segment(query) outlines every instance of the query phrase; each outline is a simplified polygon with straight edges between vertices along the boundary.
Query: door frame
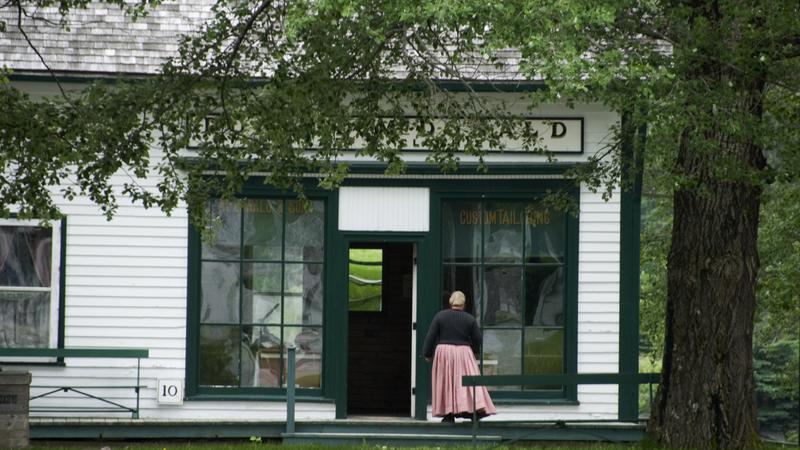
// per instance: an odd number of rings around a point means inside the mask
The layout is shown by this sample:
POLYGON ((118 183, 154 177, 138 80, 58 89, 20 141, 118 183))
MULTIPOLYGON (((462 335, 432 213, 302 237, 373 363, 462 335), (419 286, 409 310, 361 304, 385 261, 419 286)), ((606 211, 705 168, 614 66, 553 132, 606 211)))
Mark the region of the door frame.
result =
POLYGON ((419 275, 428 269, 423 259, 419 258, 420 251, 426 240, 428 233, 412 232, 341 232, 341 250, 337 259, 341 264, 334 277, 340 280, 332 291, 335 298, 331 303, 337 305, 339 311, 337 320, 339 331, 335 335, 332 347, 337 349, 336 364, 339 373, 336 400, 336 419, 343 419, 347 417, 347 395, 349 310, 347 301, 348 293, 348 282, 347 284, 349 249, 352 243, 407 243, 413 245, 412 282, 412 341, 411 360, 412 368, 412 390, 416 391, 417 395, 412 394, 411 409, 408 417, 414 417, 416 413, 415 405, 417 401, 422 400, 427 404, 427 396, 419 397, 419 366, 416 362, 416 357, 420 344, 415 332, 419 317, 421 294, 424 290, 419 275))

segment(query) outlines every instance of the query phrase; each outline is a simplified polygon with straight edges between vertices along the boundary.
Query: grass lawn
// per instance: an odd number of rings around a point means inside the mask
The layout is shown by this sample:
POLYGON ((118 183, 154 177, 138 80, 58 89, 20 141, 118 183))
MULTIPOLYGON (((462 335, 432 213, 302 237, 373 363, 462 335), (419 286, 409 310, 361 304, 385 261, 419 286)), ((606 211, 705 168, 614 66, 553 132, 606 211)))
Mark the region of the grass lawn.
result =
MULTIPOLYGON (((118 441, 77 441, 73 442, 57 441, 33 441, 27 450, 75 450, 79 449, 94 450, 122 450, 126 449, 135 450, 383 450, 395 447, 388 447, 379 445, 343 446, 308 445, 282 445, 278 442, 260 442, 221 440, 206 441, 197 440, 193 441, 152 441, 140 442, 118 441)), ((578 450, 582 449, 595 450, 659 450, 655 447, 636 444, 624 444, 571 442, 567 443, 561 442, 521 443, 512 445, 486 446, 480 448, 495 450, 519 450, 523 449, 562 450, 578 450)), ((419 449, 432 449, 472 450, 473 446, 448 446, 444 447, 415 447, 419 449)), ((765 444, 761 450, 797 449, 797 446, 783 446, 776 444, 765 444)), ((413 449, 413 447, 397 447, 401 449, 413 449)))
MULTIPOLYGON (((136 450, 382 450, 395 447, 386 447, 381 445, 341 446, 309 445, 288 445, 284 446, 279 443, 266 442, 230 441, 199 441, 185 442, 171 441, 147 442, 105 441, 55 442, 33 441, 27 450, 75 450, 79 449, 96 450, 121 450, 125 449, 136 450)), ((643 448, 635 445, 613 444, 595 444, 589 443, 571 444, 555 443, 551 444, 530 445, 520 444, 510 446, 480 447, 495 450, 512 449, 516 450, 521 449, 574 450, 580 449, 603 450, 615 450, 619 449, 638 450, 643 448)), ((434 449, 473 450, 473 446, 448 446, 444 447, 416 447, 420 449, 434 449)), ((397 447, 401 449, 413 449, 413 447, 397 447)))

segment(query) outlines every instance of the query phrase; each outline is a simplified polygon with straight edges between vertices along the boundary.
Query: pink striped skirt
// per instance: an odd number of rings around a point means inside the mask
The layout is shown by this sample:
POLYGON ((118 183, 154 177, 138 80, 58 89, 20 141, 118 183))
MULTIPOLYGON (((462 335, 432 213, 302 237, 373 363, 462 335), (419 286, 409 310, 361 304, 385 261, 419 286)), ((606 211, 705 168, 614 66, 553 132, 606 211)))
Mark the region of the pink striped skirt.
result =
MULTIPOLYGON (((461 380, 463 375, 480 375, 477 363, 474 357, 470 346, 462 345, 438 344, 435 351, 432 372, 432 416, 441 417, 451 414, 471 414, 473 410, 473 391, 471 387, 462 386, 461 380)), ((482 415, 496 414, 496 409, 485 387, 480 386, 475 389, 475 409, 482 415)))

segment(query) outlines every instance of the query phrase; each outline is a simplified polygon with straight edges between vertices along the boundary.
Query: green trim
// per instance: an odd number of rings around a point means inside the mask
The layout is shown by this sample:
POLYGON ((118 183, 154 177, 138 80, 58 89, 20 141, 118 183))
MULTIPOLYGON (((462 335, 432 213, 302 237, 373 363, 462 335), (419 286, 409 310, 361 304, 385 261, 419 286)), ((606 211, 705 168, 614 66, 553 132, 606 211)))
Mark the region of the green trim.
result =
MULTIPOLYGON (((170 422, 150 423, 139 421, 110 423, 58 421, 39 422, 33 417, 30 426, 30 435, 34 445, 38 444, 37 440, 76 439, 217 439, 222 438, 246 440, 253 436, 280 440, 285 431, 285 421, 262 421, 244 422, 224 421, 170 422)), ((620 424, 599 418, 583 421, 546 420, 524 421, 502 421, 496 420, 480 422, 480 435, 499 436, 507 443, 519 441, 582 441, 635 442, 644 438, 644 425, 620 424)), ((443 435, 471 437, 472 429, 468 421, 445 425, 428 421, 399 421, 395 422, 379 421, 321 421, 296 421, 296 433, 347 433, 369 439, 388 434, 401 434, 436 437, 443 435)))
POLYGON ((440 300, 439 296, 442 270, 440 255, 441 235, 441 198, 439 193, 435 188, 431 188, 429 198, 429 231, 427 237, 417 248, 417 314, 414 319, 416 323, 416 369, 415 404, 414 417, 419 420, 425 420, 427 416, 427 407, 431 400, 431 364, 422 357, 425 337, 433 317, 440 308, 440 300))
POLYGON ((274 422, 258 422, 236 423, 219 421, 214 423, 198 422, 191 423, 181 422, 169 422, 155 423, 138 420, 130 423, 107 424, 87 422, 39 423, 32 421, 30 425, 30 436, 33 445, 37 445, 36 439, 50 440, 55 439, 79 439, 83 440, 96 439, 150 439, 179 438, 183 439, 204 438, 208 439, 235 438, 247 439, 251 436, 271 436, 278 437, 285 429, 285 424, 274 422))
MULTIPOLYGON (((549 189, 568 188, 575 201, 579 201, 579 190, 571 180, 445 180, 426 183, 431 188, 430 209, 431 230, 428 237, 434 245, 424 255, 421 250, 418 260, 422 262, 428 261, 429 270, 419 271, 420 293, 417 308, 418 313, 417 328, 417 352, 421 355, 421 347, 432 317, 441 309, 440 300, 437 294, 441 291, 442 275, 441 236, 442 202, 446 200, 524 200, 543 195, 549 189), (423 276, 431 288, 422 289, 423 276)), ((565 242, 565 280, 564 365, 565 373, 577 373, 577 350, 578 232, 578 218, 570 214, 565 214, 566 229, 565 242)), ((499 403, 520 404, 577 404, 577 387, 567 386, 564 391, 543 393, 494 391, 492 395, 499 403)), ((430 364, 423 362, 417 365, 417 389, 416 418, 425 419, 427 412, 427 405, 430 401, 430 364)), ((525 171, 524 167, 518 167, 517 171, 525 171)))
MULTIPOLYGON (((286 395, 278 393, 271 393, 261 394, 248 392, 244 393, 240 393, 231 394, 227 393, 200 393, 187 398, 187 400, 196 401, 254 401, 258 402, 269 401, 286 402, 286 395)), ((325 403, 334 403, 334 399, 319 395, 321 389, 313 389, 317 392, 306 392, 299 390, 296 391, 295 402, 325 403)))
MULTIPOLYGON (((385 175, 389 177, 401 177, 389 179, 384 181, 398 180, 411 181, 417 180, 405 178, 410 175, 448 176, 453 175, 472 175, 483 176, 489 179, 496 176, 509 174, 518 175, 562 175, 572 169, 586 164, 582 162, 553 162, 526 163, 488 162, 484 164, 487 171, 482 171, 480 164, 473 162, 461 162, 456 170, 445 172, 438 165, 419 161, 412 161, 405 164, 404 173, 398 174, 385 174, 388 164, 377 161, 369 161, 358 160, 354 161, 341 161, 333 165, 346 165, 351 174, 372 174, 385 175)), ((253 176, 249 177, 246 184, 251 187, 257 187, 264 184, 265 176, 253 176)), ((179 160, 188 165, 197 164, 198 157, 184 157, 179 160)), ((322 190, 311 181, 306 181, 305 186, 308 189, 322 190)), ((524 154, 530 156, 530 152, 504 152, 496 154, 524 154)), ((451 179, 447 181, 464 181, 456 179, 451 179)), ((270 186, 265 189, 276 191, 270 186)), ((420 181, 431 181, 431 179, 421 179, 420 181)), ((546 179, 547 182, 553 179, 546 179)), ((419 153, 423 151, 415 151, 419 153)))
MULTIPOLYGON (((428 241, 428 233, 422 232, 372 232, 350 231, 339 231, 340 252, 334 261, 336 266, 340 266, 342 270, 338 274, 338 279, 343 281, 337 284, 338 291, 334 294, 338 300, 337 304, 341 310, 337 324, 338 336, 338 347, 337 356, 343 368, 343 388, 337 398, 336 419, 343 419, 347 417, 347 400, 348 344, 349 311, 348 306, 348 271, 347 264, 338 264, 349 259, 349 248, 352 243, 379 243, 383 242, 398 243, 411 243, 417 245, 417 317, 412 317, 412 321, 418 322, 420 305, 422 301, 421 297, 423 293, 429 291, 426 285, 420 279, 421 274, 427 270, 428 263, 423 262, 419 256, 428 241)), ((419 419, 425 419, 425 412, 419 417, 420 393, 421 395, 420 382, 421 376, 419 368, 423 359, 418 358, 416 377, 415 417, 419 419)), ((417 331, 417 355, 420 355, 420 338, 419 331, 417 331)), ((423 405, 427 404, 427 398, 423 401, 423 405)))
MULTIPOLYGON (((633 146, 633 136, 626 136, 623 141, 623 158, 629 161, 635 174, 631 189, 623 189, 621 196, 620 231, 620 305, 619 328, 620 332, 619 351, 619 373, 638 373, 639 343, 639 307, 640 285, 640 246, 641 200, 643 162, 641 157, 635 157, 633 146)), ((638 385, 634 383, 622 383, 619 388, 618 415, 620 421, 638 421, 638 385)), ((622 121, 626 120, 625 114, 622 121)), ((644 137, 643 131, 640 137, 644 137)))
POLYGON ((566 374, 507 375, 475 376, 463 375, 462 384, 470 386, 508 386, 530 384, 559 384, 563 385, 572 384, 645 384, 659 383, 661 377, 660 373, 574 373, 566 374))
POLYGON ((490 93, 523 93, 543 91, 547 91, 548 88, 544 81, 533 81, 529 80, 521 81, 475 81, 469 82, 470 90, 466 87, 465 83, 454 81, 445 81, 441 80, 436 82, 442 90, 456 92, 467 92, 472 91, 490 93))
POLYGON ((576 400, 569 400, 562 397, 550 399, 546 398, 531 398, 523 399, 501 398, 496 398, 496 392, 492 392, 491 396, 494 404, 497 405, 516 405, 549 406, 575 406, 580 405, 580 402, 576 400))
POLYGON ((326 395, 335 399, 336 419, 346 419, 347 401, 347 335, 348 317, 347 294, 348 286, 347 282, 348 268, 342 257, 347 258, 347 244, 341 237, 338 227, 339 195, 337 190, 329 197, 330 215, 326 229, 326 256, 327 264, 325 284, 326 288, 325 319, 325 329, 327 333, 324 344, 331 351, 325 351, 325 362, 327 373, 326 395))
MULTIPOLYGON (((565 277, 565 341, 564 374, 577 374, 578 344, 578 295, 579 243, 580 239, 579 220, 577 215, 565 213, 566 220, 565 277)), ((570 385, 565 388, 565 397, 569 400, 577 401, 577 386, 570 385)), ((573 199, 576 204, 580 204, 580 190, 576 187, 573 191, 573 199)))
MULTIPOLYGON (((417 331, 416 348, 419 355, 430 320, 441 308, 439 294, 442 279, 441 252, 441 203, 443 199, 528 200, 545 194, 548 190, 565 189, 579 202, 580 191, 574 181, 567 179, 487 179, 440 179, 424 178, 412 179, 350 178, 345 180, 345 186, 420 186, 430 189, 429 219, 431 229, 427 232, 372 232, 342 231, 338 230, 339 190, 322 190, 314 186, 312 179, 306 184, 308 198, 326 198, 324 288, 325 292, 322 389, 298 391, 299 396, 310 401, 322 398, 335 403, 337 419, 347 418, 347 363, 346 359, 348 312, 346 307, 347 291, 347 266, 339 261, 346 261, 349 243, 358 241, 417 242, 417 331)), ((254 393, 252 388, 229 388, 230 392, 212 394, 206 389, 197 389, 196 369, 197 335, 198 330, 196 301, 199 283, 199 236, 193 227, 190 232, 190 266, 187 359, 187 395, 190 400, 233 400, 249 394, 256 400, 283 401, 282 389, 254 393)), ((575 373, 577 369, 577 323, 578 217, 566 213, 565 282, 564 369, 566 373, 575 373)), ((550 393, 528 392, 513 393, 514 397, 507 399, 501 390, 496 396, 499 404, 577 405, 577 388, 573 386, 550 393)), ((416 393, 414 418, 425 419, 430 401, 430 365, 420 358, 416 365, 416 393)), ((293 198, 295 193, 277 190, 263 183, 263 177, 251 177, 242 191, 241 197, 293 198)), ((531 165, 502 166, 503 174, 561 174, 575 164, 558 165, 531 165)), ((362 173, 382 173, 382 168, 372 164, 363 164, 356 169, 362 173)), ((425 164, 411 169, 429 173, 437 173, 425 164)), ((499 173, 492 168, 490 176, 499 173)))
MULTIPOLYGON (((549 90, 543 81, 526 80, 512 81, 499 80, 495 81, 475 80, 458 81, 452 80, 433 80, 442 90, 450 92, 514 93, 525 93, 549 90)), ((155 78, 155 74, 128 73, 122 72, 85 72, 70 70, 69 75, 57 76, 58 81, 62 83, 87 83, 98 82, 115 83, 119 80, 131 81, 155 78)), ((12 81, 20 81, 50 83, 55 83, 51 72, 25 71, 25 73, 12 72, 8 78, 12 81)), ((268 83, 268 80, 260 79, 253 79, 252 84, 259 85, 268 83)), ((424 84, 417 83, 413 86, 413 90, 423 90, 424 84)), ((391 80, 398 85, 404 84, 404 80, 391 80)))
MULTIPOLYGON (((286 401, 286 387, 225 387, 213 388, 199 385, 199 335, 201 326, 199 318, 200 308, 201 262, 201 237, 199 231, 189 222, 189 254, 187 292, 187 333, 186 396, 187 400, 202 400, 206 399, 233 400, 249 397, 255 400, 272 401, 286 401)), ((331 390, 326 386, 334 384, 329 378, 333 374, 327 373, 326 365, 331 361, 331 355, 327 355, 330 337, 324 326, 329 320, 328 300, 330 293, 327 283, 329 266, 323 261, 330 257, 329 243, 333 240, 330 234, 330 223, 335 215, 330 206, 331 198, 339 198, 335 192, 320 189, 309 186, 306 197, 310 200, 321 200, 325 205, 324 221, 326 225, 323 230, 324 236, 325 259, 318 263, 323 265, 323 324, 308 326, 323 329, 323 358, 320 377, 321 386, 317 388, 299 389, 296 394, 298 398, 326 398, 331 390)), ((284 210, 283 219, 284 234, 281 253, 282 259, 285 254, 285 228, 287 201, 297 198, 293 192, 278 190, 257 180, 249 179, 239 197, 243 198, 280 200, 284 210)), ((281 259, 282 271, 281 279, 282 293, 284 280, 283 264, 303 264, 309 261, 288 261, 281 259)), ((289 327, 305 327, 302 325, 283 325, 283 312, 281 312, 281 339, 283 339, 283 329, 289 327)), ((234 260, 241 264, 245 260, 241 254, 234 260)), ((284 384, 282 369, 280 383, 284 384)), ((240 246, 244 235, 240 232, 240 246)), ((221 259, 211 259, 211 261, 224 261, 221 259)), ((240 306, 242 284, 240 283, 240 306)), ((238 326, 247 325, 241 321, 238 326)))
POLYGON ((65 311, 66 303, 65 299, 66 273, 67 225, 67 216, 61 218, 60 235, 60 243, 59 280, 58 317, 57 344, 58 348, 63 348, 65 344, 65 311))
POLYGON ((98 358, 149 358, 149 349, 99 348, 0 348, 0 356, 13 357, 47 357, 70 358, 75 357, 98 358))
POLYGON ((187 218, 188 231, 187 295, 187 323, 186 327, 187 333, 186 360, 185 377, 186 381, 185 392, 186 399, 191 399, 198 395, 199 349, 199 308, 200 278, 200 250, 201 242, 200 233, 187 218))

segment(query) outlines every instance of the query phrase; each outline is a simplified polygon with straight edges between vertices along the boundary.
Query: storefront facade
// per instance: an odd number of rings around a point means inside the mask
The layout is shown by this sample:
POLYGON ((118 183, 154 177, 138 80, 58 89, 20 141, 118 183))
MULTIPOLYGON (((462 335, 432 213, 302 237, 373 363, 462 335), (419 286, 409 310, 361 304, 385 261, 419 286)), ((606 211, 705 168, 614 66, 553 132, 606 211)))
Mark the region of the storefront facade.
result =
MULTIPOLYGON (((424 418, 429 400, 429 365, 417 357, 427 324, 453 290, 463 290, 469 298, 468 310, 478 318, 486 339, 481 363, 486 374, 575 373, 577 358, 577 289, 578 219, 568 212, 547 208, 536 202, 550 189, 570 189, 568 183, 541 180, 534 174, 521 179, 490 176, 467 180, 442 176, 387 180, 354 179, 334 192, 310 192, 308 205, 264 188, 244 192, 241 204, 214 202, 210 205, 222 222, 211 244, 203 243, 195 229, 190 234, 187 396, 283 395, 286 363, 279 350, 292 343, 297 349, 299 396, 335 400, 337 417, 346 417, 349 412, 380 413, 424 418), (351 249, 369 248, 383 250, 381 305, 374 311, 353 310, 349 290, 351 249)), ((576 391, 536 386, 497 391, 495 397, 521 402, 576 403, 576 391)))
MULTIPOLYGON (((402 175, 385 175, 383 165, 344 154, 351 171, 341 187, 331 190, 316 189, 314 176, 307 177, 307 203, 252 178, 235 202, 214 199, 207 205, 216 221, 205 237, 189 223, 184 208, 169 216, 134 204, 124 205, 110 222, 87 199, 58 200, 66 218, 51 232, 50 267, 55 281, 48 285, 48 314, 22 327, 48 327, 41 335, 53 347, 148 348, 150 356, 142 361, 138 421, 283 420, 286 414, 287 347, 297 348, 297 420, 329 420, 378 415, 425 420, 430 418, 430 365, 420 358, 421 345, 433 314, 443 308, 450 291, 465 291, 470 312, 478 318, 485 340, 479 360, 484 374, 509 374, 621 372, 636 359, 636 348, 626 336, 636 335, 635 290, 625 291, 624 267, 636 268, 638 244, 623 228, 639 204, 617 191, 610 200, 566 178, 566 171, 609 146, 609 130, 620 117, 600 105, 544 105, 530 115, 561 144, 555 164, 542 155, 520 151, 490 152, 486 158, 488 171, 477 171, 477 161, 464 156, 459 171, 445 174, 425 161, 425 149, 411 148, 403 155, 408 170, 402 175), (574 200, 574 210, 562 211, 540 201, 554 190, 563 192, 574 200)), ((636 412, 635 397, 614 386, 515 386, 491 390, 500 412, 496 420, 617 420, 625 407, 636 412)), ((131 378, 134 368, 116 360, 69 360, 29 367, 36 381, 88 385, 131 378)), ((10 237, 37 227, 35 223, 2 223, 10 237)), ((135 401, 130 392, 108 391, 110 398, 123 404, 135 401)), ((42 399, 45 407, 59 403, 59 399, 42 399)), ((77 411, 60 417, 86 417, 77 411)), ((45 84, 29 83, 35 91, 45 84)))

